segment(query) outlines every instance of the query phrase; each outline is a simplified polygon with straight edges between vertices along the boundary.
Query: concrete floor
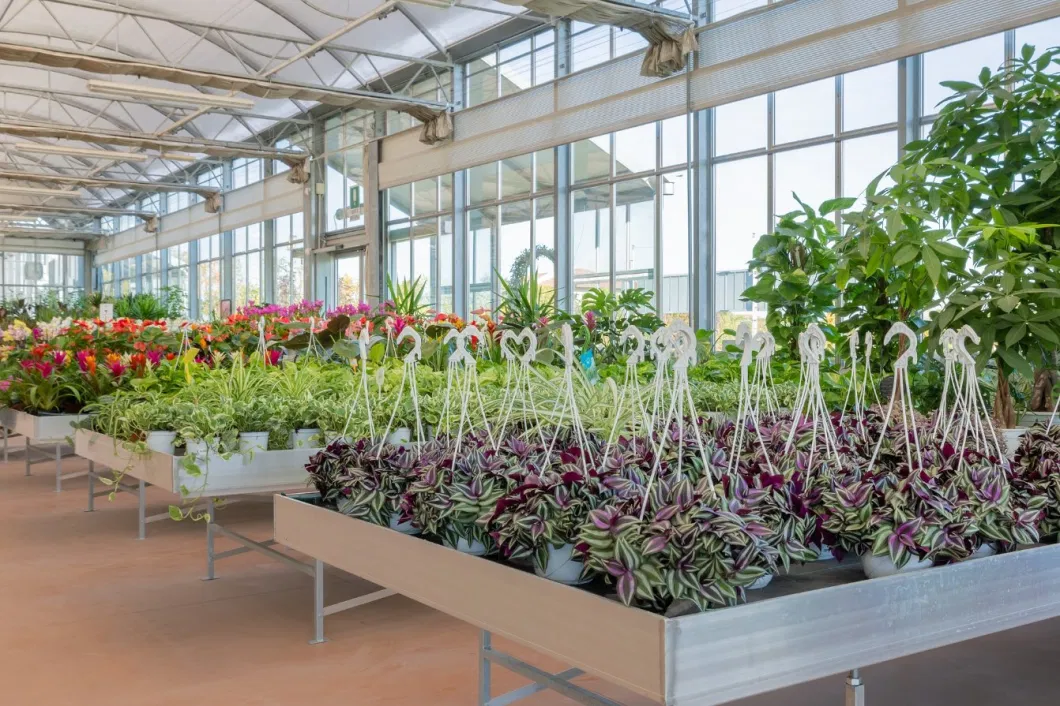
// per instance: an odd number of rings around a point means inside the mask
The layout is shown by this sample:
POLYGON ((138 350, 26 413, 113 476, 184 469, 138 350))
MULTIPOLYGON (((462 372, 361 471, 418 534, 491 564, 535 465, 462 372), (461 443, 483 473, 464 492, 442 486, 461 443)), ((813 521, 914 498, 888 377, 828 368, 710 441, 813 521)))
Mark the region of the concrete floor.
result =
MULTIPOLYGON (((19 457, 0 465, 0 702, 4 706, 155 706, 202 703, 230 706, 280 706, 475 705, 477 630, 399 596, 327 618, 328 643, 311 647, 312 581, 307 575, 254 553, 221 561, 216 581, 203 582, 205 541, 203 524, 164 522, 149 525, 146 541, 136 540, 136 508, 133 496, 97 500, 97 512, 85 513, 87 479, 74 479, 57 495, 51 462, 36 464, 32 477, 25 477, 19 457)), ((1060 658, 1060 619, 863 670, 871 706, 998 706, 1053 703, 1060 691, 1053 671, 1060 658)), ((838 676, 740 702, 740 706, 841 706, 844 680, 838 676)), ((224 510, 221 521, 254 538, 271 537, 271 502, 238 503, 224 510)), ((366 593, 368 584, 336 572, 327 581, 328 603, 366 593)), ((582 679, 585 684, 627 704, 640 706, 646 702, 593 679, 582 679)), ((494 669, 495 694, 520 686, 519 677, 494 669)), ((564 668, 497 640, 495 644, 554 672, 564 668)), ((557 694, 543 693, 521 702, 529 706, 572 704, 557 694)), ((149 512, 163 512, 171 498, 152 489, 149 512)), ((64 471, 87 467, 82 459, 66 459, 64 471)))

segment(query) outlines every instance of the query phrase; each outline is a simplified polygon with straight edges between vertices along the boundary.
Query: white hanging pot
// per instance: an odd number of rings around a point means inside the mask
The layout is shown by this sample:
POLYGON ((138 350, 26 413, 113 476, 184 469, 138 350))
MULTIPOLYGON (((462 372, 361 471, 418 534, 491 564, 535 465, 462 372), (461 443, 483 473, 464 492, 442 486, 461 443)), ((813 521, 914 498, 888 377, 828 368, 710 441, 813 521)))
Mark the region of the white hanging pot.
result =
POLYGON ((540 576, 563 584, 574 585, 584 582, 582 575, 584 563, 573 558, 574 550, 574 545, 569 543, 558 547, 548 545, 547 564, 543 567, 535 566, 535 573, 540 576))
POLYGON ((171 455, 175 455, 175 449, 176 431, 152 431, 147 433, 145 441, 146 445, 151 451, 171 455))
POLYGON ((1022 437, 1028 429, 1025 427, 1001 429, 1002 442, 1007 456, 1009 460, 1013 460, 1020 443, 1022 437))
POLYGON ((1017 419, 1017 424, 1021 427, 1029 427, 1035 424, 1048 425, 1052 416, 1052 412, 1035 412, 1029 411, 1021 414, 1017 419))
POLYGON ((411 429, 407 427, 399 427, 391 432, 386 439, 386 443, 394 445, 397 445, 410 443, 412 438, 411 429))
POLYGON ((870 553, 862 554, 860 558, 865 575, 870 579, 884 577, 929 568, 934 565, 931 560, 912 557, 903 567, 898 568, 891 559, 889 555, 877 556, 870 553))
POLYGON ((419 529, 415 527, 411 521, 407 522, 400 522, 400 513, 395 512, 391 516, 389 524, 389 527, 394 530, 409 535, 416 535, 420 533, 419 529))
POLYGON ((320 428, 303 428, 291 432, 291 446, 296 449, 303 448, 317 448, 321 445, 318 440, 320 433, 320 428))
POLYGON ((463 553, 475 556, 483 556, 488 552, 485 544, 478 540, 473 540, 469 541, 462 537, 458 537, 455 545, 447 544, 451 548, 463 553))
POLYGON ((835 559, 832 550, 826 545, 823 544, 819 547, 817 547, 818 555, 816 561, 829 561, 835 559))
POLYGON ((268 447, 269 437, 269 432, 241 432, 239 435, 239 449, 241 453, 246 454, 266 451, 268 447))
POLYGON ((773 579, 774 575, 770 573, 767 573, 757 579, 751 584, 747 586, 747 590, 757 590, 762 589, 769 585, 773 579))

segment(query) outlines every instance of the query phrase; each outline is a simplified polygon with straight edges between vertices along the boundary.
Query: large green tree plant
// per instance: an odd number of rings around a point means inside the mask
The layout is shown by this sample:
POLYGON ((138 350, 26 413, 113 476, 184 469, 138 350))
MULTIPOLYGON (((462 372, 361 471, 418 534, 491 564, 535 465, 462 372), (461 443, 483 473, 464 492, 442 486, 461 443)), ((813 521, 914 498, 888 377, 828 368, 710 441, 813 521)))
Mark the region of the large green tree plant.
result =
POLYGON ((833 248, 838 235, 834 213, 853 204, 854 199, 834 199, 825 202, 816 210, 796 198, 802 209, 782 215, 773 232, 762 236, 755 244, 749 267, 755 274, 755 283, 743 292, 743 299, 767 305, 767 327, 774 336, 780 349, 788 351, 793 357, 798 357, 798 335, 812 323, 823 324, 834 307, 838 294, 836 283, 836 255, 833 248))
MULTIPOLYGON (((984 67, 976 83, 959 81, 942 83, 956 92, 946 100, 927 138, 907 144, 907 154, 894 170, 896 185, 882 193, 890 208, 902 210, 905 225, 926 208, 945 235, 912 256, 934 275, 940 266, 933 261, 953 255, 936 277, 943 304, 930 323, 933 330, 969 323, 983 338, 977 354, 982 366, 992 357, 998 369, 994 413, 1003 426, 1013 426, 1015 421, 1008 376, 1015 370, 1035 379, 1031 408, 1038 411, 1049 409, 1054 375, 1050 370, 1060 338, 1056 276, 1060 215, 1060 156, 1056 127, 1060 114, 1060 77, 1056 73, 1060 49, 1051 49, 1035 57, 1035 47, 1025 45, 1018 56, 996 72, 984 67), (950 250, 955 243, 968 257, 967 272, 961 266, 962 258, 950 250)), ((894 257, 904 259, 900 250, 894 257)))

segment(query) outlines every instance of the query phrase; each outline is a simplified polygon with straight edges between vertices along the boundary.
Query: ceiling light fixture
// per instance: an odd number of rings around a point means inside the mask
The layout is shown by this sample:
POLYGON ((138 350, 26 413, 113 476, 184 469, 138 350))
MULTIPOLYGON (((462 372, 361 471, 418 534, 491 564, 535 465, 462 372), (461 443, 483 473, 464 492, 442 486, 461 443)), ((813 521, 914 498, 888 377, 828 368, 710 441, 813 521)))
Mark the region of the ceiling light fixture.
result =
POLYGON ((70 197, 79 195, 78 190, 63 190, 33 187, 29 187, 5 184, 0 183, 0 193, 5 193, 40 196, 61 196, 70 197))
POLYGON ((105 159, 113 161, 129 161, 142 162, 147 160, 148 156, 144 154, 118 150, 110 150, 74 147, 61 145, 30 143, 16 143, 15 148, 18 152, 70 156, 97 159, 105 159))
POLYGON ((92 79, 87 82, 89 92, 115 97, 134 97, 181 103, 186 105, 247 110, 252 109, 256 103, 252 100, 197 92, 186 92, 140 84, 130 84, 92 79))

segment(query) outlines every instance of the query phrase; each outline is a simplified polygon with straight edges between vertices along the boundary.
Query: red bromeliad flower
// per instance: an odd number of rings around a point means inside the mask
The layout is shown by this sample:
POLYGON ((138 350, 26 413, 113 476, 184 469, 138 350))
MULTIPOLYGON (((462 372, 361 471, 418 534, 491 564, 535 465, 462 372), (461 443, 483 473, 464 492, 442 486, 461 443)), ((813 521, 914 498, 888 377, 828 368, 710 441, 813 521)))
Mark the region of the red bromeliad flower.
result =
POLYGON ((56 350, 53 354, 53 359, 56 366, 60 367, 64 366, 68 359, 68 354, 64 351, 56 350))
POLYGON ((122 362, 120 357, 114 354, 108 355, 106 360, 108 369, 113 377, 120 377, 127 371, 127 367, 122 362))
POLYGON ((281 349, 277 349, 270 349, 267 353, 266 360, 267 364, 275 366, 279 364, 283 356, 283 352, 281 349))

